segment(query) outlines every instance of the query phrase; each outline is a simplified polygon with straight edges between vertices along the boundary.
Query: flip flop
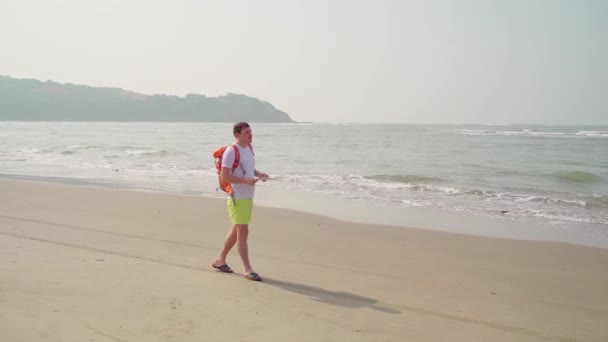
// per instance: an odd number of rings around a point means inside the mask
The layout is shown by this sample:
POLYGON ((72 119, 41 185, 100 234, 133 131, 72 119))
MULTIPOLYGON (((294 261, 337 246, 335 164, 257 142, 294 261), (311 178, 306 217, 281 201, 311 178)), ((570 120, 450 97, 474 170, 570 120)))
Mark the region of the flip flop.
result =
POLYGON ((255 281, 262 281, 262 279, 257 273, 253 272, 252 273, 246 274, 245 277, 250 280, 255 281))
POLYGON ((226 264, 219 266, 212 264, 212 267, 224 273, 233 273, 233 270, 226 264))

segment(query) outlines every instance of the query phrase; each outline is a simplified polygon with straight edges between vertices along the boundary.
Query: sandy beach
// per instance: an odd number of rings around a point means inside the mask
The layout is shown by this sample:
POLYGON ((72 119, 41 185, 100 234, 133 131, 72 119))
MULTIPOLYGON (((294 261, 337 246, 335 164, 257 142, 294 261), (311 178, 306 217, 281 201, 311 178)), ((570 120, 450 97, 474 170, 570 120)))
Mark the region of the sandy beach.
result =
POLYGON ((608 333, 608 250, 557 243, 494 239, 425 230, 349 223, 290 210, 256 207, 250 235, 250 253, 255 270, 265 279, 261 283, 249 281, 241 275, 242 265, 235 249, 227 261, 236 272, 230 275, 217 272, 209 267, 229 227, 224 200, 0 179, 0 341, 458 341, 607 341, 608 333))

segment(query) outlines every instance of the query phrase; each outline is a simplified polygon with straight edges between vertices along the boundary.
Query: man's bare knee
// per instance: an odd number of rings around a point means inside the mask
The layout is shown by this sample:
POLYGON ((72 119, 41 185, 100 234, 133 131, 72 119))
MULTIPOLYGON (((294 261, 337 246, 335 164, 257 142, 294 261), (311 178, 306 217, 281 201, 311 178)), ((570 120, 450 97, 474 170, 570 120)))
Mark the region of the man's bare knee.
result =
POLYGON ((239 236, 246 237, 248 234, 248 225, 246 224, 238 224, 236 225, 235 226, 237 231, 237 235, 239 236))

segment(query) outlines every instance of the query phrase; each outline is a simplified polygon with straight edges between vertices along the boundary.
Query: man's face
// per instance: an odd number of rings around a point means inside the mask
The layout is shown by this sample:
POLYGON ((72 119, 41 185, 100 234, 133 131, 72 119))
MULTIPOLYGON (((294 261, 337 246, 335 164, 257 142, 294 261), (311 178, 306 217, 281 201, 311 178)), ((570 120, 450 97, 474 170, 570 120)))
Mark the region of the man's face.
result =
POLYGON ((252 143, 252 132, 251 128, 247 127, 246 127, 241 130, 241 133, 236 133, 236 138, 238 142, 244 144, 248 144, 252 143))

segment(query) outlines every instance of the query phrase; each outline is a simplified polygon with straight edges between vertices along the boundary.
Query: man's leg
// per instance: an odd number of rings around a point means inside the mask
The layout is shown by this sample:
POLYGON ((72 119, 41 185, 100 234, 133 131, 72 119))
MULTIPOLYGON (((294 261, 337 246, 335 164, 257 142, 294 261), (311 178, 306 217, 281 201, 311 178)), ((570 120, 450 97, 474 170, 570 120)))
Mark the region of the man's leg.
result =
POLYGON ((237 232, 236 225, 233 225, 226 237, 224 243, 223 247, 219 253, 214 263, 217 266, 225 265, 227 256, 232 247, 236 244, 237 240, 237 232))
POLYGON ((253 206, 253 199, 243 199, 234 201, 228 200, 228 206, 231 220, 234 225, 226 239, 224 248, 218 258, 225 258, 228 252, 234 245, 236 240, 237 248, 243 262, 245 274, 249 279, 259 281, 262 279, 253 270, 250 263, 248 249, 248 236, 249 230, 248 224, 250 220, 253 206))
POLYGON ((248 252, 248 224, 239 224, 235 225, 237 234, 237 247, 243 263, 245 271, 245 275, 253 272, 250 262, 248 252))

